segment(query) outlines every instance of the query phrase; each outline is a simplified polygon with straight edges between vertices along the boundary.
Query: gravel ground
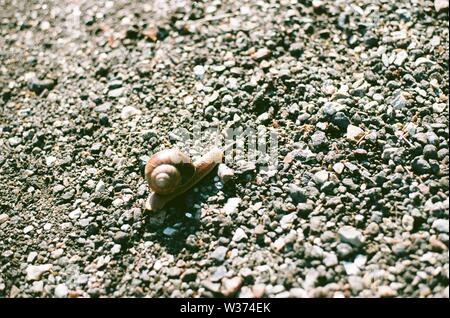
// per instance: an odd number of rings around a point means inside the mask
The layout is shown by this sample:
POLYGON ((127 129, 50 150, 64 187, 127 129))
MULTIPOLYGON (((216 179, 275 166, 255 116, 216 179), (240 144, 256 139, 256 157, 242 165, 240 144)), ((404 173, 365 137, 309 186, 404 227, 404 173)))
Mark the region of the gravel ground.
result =
POLYGON ((0 172, 0 297, 449 297, 449 212, 448 1, 318 1, 132 1, 20 1, 0 0, 0 172), (148 214, 142 208, 148 193, 142 170, 148 156, 172 144, 170 133, 177 127, 191 128, 194 124, 235 127, 275 127, 279 134, 279 165, 269 172, 258 165, 241 168, 231 163, 235 177, 222 187, 214 172, 197 186, 158 214, 148 214))

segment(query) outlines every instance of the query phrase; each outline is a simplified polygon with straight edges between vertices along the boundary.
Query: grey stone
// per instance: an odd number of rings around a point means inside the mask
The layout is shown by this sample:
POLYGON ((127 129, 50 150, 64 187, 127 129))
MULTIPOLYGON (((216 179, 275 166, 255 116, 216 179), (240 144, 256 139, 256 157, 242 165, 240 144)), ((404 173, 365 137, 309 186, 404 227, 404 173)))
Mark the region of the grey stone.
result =
POLYGON ((198 276, 197 270, 190 268, 189 267, 182 275, 182 281, 187 282, 195 281, 197 278, 197 274, 198 276))
POLYGON ((335 114, 339 111, 345 108, 344 107, 342 104, 335 102, 326 102, 322 108, 323 113, 329 116, 333 116, 335 114))
POLYGON ((123 244, 127 242, 129 238, 129 234, 122 231, 117 231, 114 236, 114 242, 115 242, 119 244, 123 244))
POLYGON ((412 161, 411 166, 413 170, 413 171, 421 175, 429 173, 431 171, 431 167, 427 160, 426 160, 422 157, 417 157, 412 161))
POLYGON ((318 185, 321 185, 327 181, 329 177, 329 173, 327 171, 323 170, 316 172, 313 177, 314 182, 318 185))
POLYGON ((313 211, 313 205, 309 203, 300 203, 297 205, 297 209, 302 215, 306 215, 313 211))
POLYGON ((214 272, 210 277, 209 279, 213 282, 216 282, 220 280, 226 275, 227 271, 226 267, 224 266, 220 266, 216 268, 214 272))
POLYGON ((352 245, 357 247, 361 245, 363 243, 364 239, 362 233, 358 230, 351 226, 344 226, 340 228, 338 233, 342 242, 348 243, 352 245))
POLYGON ((327 267, 332 267, 337 265, 338 264, 338 260, 336 255, 332 253, 327 253, 325 257, 323 259, 323 264, 327 267))
POLYGON ((70 219, 74 220, 80 218, 81 214, 81 210, 78 208, 73 211, 68 214, 70 215, 68 215, 70 219))
POLYGON ((407 101, 405 97, 404 98, 404 93, 399 91, 395 94, 393 99, 391 100, 391 104, 394 108, 395 109, 400 110, 404 109, 407 105, 407 101))
POLYGON ((320 150, 324 148, 328 145, 328 138, 327 138, 325 133, 321 131, 316 131, 312 136, 311 134, 311 139, 309 145, 310 143, 311 148, 315 150, 316 151, 320 150))
POLYGON ((218 246, 211 254, 210 257, 220 262, 222 262, 225 260, 226 254, 228 250, 226 247, 222 246, 218 246))
POLYGON ((433 228, 440 232, 447 233, 449 233, 449 223, 448 219, 438 219, 433 222, 432 227, 433 228))
POLYGON ((22 139, 18 137, 12 137, 8 139, 8 142, 10 146, 14 147, 22 143, 22 139))
POLYGON ((435 146, 431 144, 428 144, 424 146, 423 151, 423 155, 425 159, 436 159, 438 158, 436 146, 435 146))
POLYGON ((295 204, 298 203, 302 203, 306 202, 306 199, 307 197, 303 190, 298 186, 294 184, 289 184, 288 188, 289 194, 295 204))
POLYGON ((289 48, 289 51, 292 56, 296 57, 300 57, 303 52, 303 44, 298 42, 294 43, 292 43, 289 48))
POLYGON ((163 234, 167 236, 172 236, 178 231, 175 229, 170 227, 166 227, 163 231, 163 234))
POLYGON ((332 123, 339 127, 342 131, 346 131, 347 127, 350 125, 350 121, 346 115, 342 112, 338 112, 333 116, 332 121, 332 123))
POLYGON ((51 79, 38 79, 37 77, 33 77, 27 81, 27 85, 30 90, 38 94, 39 94, 45 90, 50 90, 55 86, 55 82, 51 79))
POLYGON ((106 187, 105 183, 101 180, 99 180, 95 188, 95 192, 96 192, 100 193, 105 192, 106 188, 106 187))

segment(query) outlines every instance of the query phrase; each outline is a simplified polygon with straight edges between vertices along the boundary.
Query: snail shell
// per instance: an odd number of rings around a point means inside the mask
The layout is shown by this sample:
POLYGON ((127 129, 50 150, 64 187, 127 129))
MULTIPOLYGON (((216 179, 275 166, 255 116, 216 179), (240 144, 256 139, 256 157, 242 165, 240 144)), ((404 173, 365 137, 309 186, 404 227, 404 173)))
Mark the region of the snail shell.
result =
POLYGON ((160 151, 148 159, 145 168, 145 177, 152 192, 146 202, 145 209, 152 211, 159 210, 168 202, 191 188, 211 171, 216 165, 222 161, 224 155, 223 150, 215 148, 210 151, 193 163, 189 157, 178 149, 174 148, 160 151))
POLYGON ((194 175, 195 171, 195 167, 189 157, 178 149, 174 148, 172 149, 165 149, 153 155, 146 164, 145 169, 145 177, 151 189, 156 193, 166 195, 174 192, 194 175))

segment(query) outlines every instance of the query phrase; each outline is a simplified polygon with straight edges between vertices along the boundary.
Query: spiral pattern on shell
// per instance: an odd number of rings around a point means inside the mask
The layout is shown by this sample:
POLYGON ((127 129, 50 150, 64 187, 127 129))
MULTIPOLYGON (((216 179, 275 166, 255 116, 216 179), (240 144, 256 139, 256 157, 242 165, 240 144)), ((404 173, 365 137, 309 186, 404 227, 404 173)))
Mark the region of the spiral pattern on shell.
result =
POLYGON ((169 149, 163 150, 153 155, 147 162, 145 169, 145 177, 151 189, 156 193, 164 195, 170 194, 174 192, 194 175, 195 171, 195 167, 189 157, 178 149, 169 149))

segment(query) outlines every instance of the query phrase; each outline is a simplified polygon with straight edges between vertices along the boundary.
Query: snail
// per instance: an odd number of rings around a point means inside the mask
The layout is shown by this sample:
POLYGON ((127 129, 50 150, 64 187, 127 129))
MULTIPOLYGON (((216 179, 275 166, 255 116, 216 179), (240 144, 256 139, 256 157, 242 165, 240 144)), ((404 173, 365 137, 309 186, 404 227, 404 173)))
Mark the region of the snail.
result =
POLYGON ((160 151, 151 156, 148 160, 145 167, 145 178, 152 192, 150 194, 145 204, 145 209, 152 211, 160 210, 168 202, 187 191, 191 188, 212 171, 217 164, 221 162, 224 156, 224 150, 216 148, 212 149, 193 163, 189 157, 177 148, 172 148, 160 151))

